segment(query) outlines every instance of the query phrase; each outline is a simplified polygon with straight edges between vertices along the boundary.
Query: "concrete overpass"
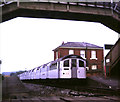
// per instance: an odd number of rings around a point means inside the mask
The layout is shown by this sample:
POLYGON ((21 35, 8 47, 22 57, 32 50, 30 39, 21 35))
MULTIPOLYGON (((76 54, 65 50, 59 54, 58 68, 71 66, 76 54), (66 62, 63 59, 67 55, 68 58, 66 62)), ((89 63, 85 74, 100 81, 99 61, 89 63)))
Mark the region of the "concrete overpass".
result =
POLYGON ((41 1, 41 0, 39 2, 36 0, 36 2, 18 2, 20 1, 7 3, 2 2, 1 6, 2 10, 1 10, 2 12, 0 13, 2 17, 2 22, 9 20, 16 17, 28 17, 43 18, 60 19, 70 20, 85 21, 95 22, 99 22, 119 33, 120 33, 120 2, 111 2, 113 3, 107 2, 75 2, 77 3, 69 2, 61 2, 53 1, 49 0, 49 2, 44 0, 41 1))

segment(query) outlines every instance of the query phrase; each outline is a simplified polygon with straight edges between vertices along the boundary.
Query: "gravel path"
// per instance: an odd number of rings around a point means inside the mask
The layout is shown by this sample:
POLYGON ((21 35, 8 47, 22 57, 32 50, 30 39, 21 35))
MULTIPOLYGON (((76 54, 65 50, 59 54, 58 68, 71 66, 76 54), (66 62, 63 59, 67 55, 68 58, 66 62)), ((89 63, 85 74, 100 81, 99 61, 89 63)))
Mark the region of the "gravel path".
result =
POLYGON ((90 102, 94 102, 89 100, 95 100, 95 102, 97 102, 101 100, 103 100, 107 102, 112 102, 120 100, 117 96, 103 96, 103 95, 101 96, 94 93, 84 92, 75 91, 70 89, 59 88, 48 86, 35 84, 27 83, 23 83, 16 77, 8 77, 10 78, 6 78, 3 82, 3 95, 4 97, 2 102, 37 102, 35 101, 40 102, 53 102, 54 99, 54 102, 57 102, 55 101, 59 100, 59 102, 75 102, 75 100, 80 100, 76 102, 81 102, 79 101, 84 100, 88 102, 88 101, 90 102), (113 101, 110 101, 111 100, 113 101))
POLYGON ((58 88, 49 86, 40 85, 27 83, 23 83, 25 87, 29 89, 30 90, 30 94, 33 96, 70 96, 69 93, 71 90, 69 89, 58 88))
MULTIPOLYGON (((55 99, 62 97, 63 99, 65 98, 70 99, 68 98, 72 99, 71 98, 75 100, 85 100, 91 102, 90 100, 95 100, 94 102, 99 102, 97 101, 101 102, 101 99, 103 102, 103 100, 107 102, 112 102, 120 100, 120 98, 119 98, 116 96, 106 96, 98 94, 86 92, 82 92, 76 91, 70 89, 58 88, 49 86, 41 85, 34 84, 28 83, 23 83, 26 88, 30 90, 30 97, 34 99, 36 98, 40 98, 41 99, 42 97, 51 98, 57 98, 55 99)), ((70 101, 73 102, 75 101, 70 101)), ((80 101, 76 101, 78 102, 80 101)))

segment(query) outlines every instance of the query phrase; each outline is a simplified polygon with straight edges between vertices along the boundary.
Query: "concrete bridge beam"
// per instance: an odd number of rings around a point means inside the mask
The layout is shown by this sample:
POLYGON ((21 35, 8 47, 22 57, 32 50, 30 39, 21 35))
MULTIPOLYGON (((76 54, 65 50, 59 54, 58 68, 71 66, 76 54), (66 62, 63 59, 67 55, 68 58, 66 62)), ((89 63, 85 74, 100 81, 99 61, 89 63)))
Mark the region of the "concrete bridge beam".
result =
POLYGON ((119 30, 120 24, 120 15, 109 8, 98 7, 94 6, 94 7, 87 6, 83 6, 76 4, 71 4, 67 3, 65 4, 59 3, 41 2, 20 2, 19 5, 16 3, 14 2, 8 5, 4 5, 2 8, 2 22, 6 21, 7 20, 11 19, 15 17, 29 17, 44 18, 61 19, 71 20, 86 21, 95 22, 99 22, 105 25, 119 33, 120 33, 120 28, 119 30))

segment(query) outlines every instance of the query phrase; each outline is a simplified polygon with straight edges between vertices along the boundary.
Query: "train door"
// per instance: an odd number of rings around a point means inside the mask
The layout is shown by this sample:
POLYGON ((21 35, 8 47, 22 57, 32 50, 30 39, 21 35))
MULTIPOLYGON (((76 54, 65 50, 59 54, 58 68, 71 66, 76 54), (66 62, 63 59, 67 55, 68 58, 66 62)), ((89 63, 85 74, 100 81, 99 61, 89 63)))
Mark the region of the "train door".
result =
POLYGON ((73 78, 77 78, 77 60, 75 59, 71 59, 71 77, 73 78))
POLYGON ((78 63, 77 66, 78 67, 77 74, 77 78, 86 78, 86 71, 84 61, 78 59, 77 62, 78 63))
POLYGON ((70 61, 71 60, 67 59, 63 61, 62 61, 61 65, 62 67, 60 69, 60 78, 71 78, 71 72, 70 65, 70 61))

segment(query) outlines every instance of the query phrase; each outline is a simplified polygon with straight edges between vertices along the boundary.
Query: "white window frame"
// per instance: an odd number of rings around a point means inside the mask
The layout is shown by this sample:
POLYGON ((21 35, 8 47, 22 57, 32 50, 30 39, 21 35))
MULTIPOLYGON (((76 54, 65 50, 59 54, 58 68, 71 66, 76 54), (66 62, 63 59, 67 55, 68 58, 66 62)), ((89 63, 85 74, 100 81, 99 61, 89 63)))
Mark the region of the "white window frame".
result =
POLYGON ((87 70, 89 70, 89 67, 86 67, 87 70))
POLYGON ((91 68, 93 70, 97 70, 97 65, 92 65, 91 68))
POLYGON ((106 63, 109 63, 110 61, 110 59, 106 59, 106 63))
POLYGON ((69 50, 69 55, 74 54, 74 50, 69 50))
POLYGON ((93 50, 91 52, 91 58, 89 59, 96 59, 97 61, 96 52, 97 51, 93 50))
POLYGON ((80 56, 85 59, 86 59, 85 56, 85 50, 80 50, 80 56))
POLYGON ((56 53, 56 59, 58 59, 58 50, 56 53))

